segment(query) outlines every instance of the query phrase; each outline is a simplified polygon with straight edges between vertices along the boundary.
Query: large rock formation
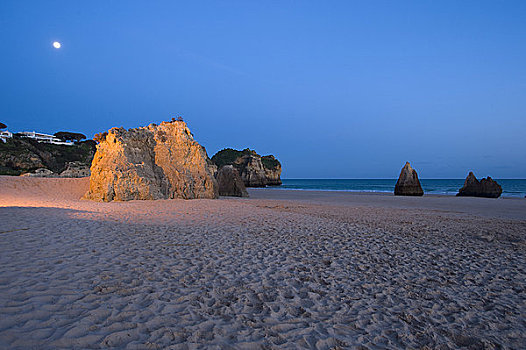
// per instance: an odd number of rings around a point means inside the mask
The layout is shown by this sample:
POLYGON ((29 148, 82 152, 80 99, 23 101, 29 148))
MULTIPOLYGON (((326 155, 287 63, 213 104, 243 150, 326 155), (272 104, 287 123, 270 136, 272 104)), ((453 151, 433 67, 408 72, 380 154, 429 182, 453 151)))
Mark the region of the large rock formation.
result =
POLYGON ((395 186, 394 195, 412 196, 423 196, 424 192, 420 184, 417 173, 411 166, 409 162, 406 162, 405 166, 402 169, 399 177, 397 182, 395 186))
POLYGON ((217 175, 217 180, 219 188, 219 196, 228 196, 247 197, 249 196, 245 186, 236 168, 231 165, 224 165, 219 171, 217 175))
POLYGON ((195 141, 190 131, 183 121, 164 122, 159 125, 152 124, 148 126, 134 129, 112 128, 97 146, 97 150, 91 167, 90 188, 84 198, 100 201, 108 201, 117 200, 122 201, 138 199, 142 200, 155 199, 182 198, 186 199, 203 198, 218 198, 218 186, 209 166, 210 161, 204 148, 195 141))
POLYGON ((254 151, 247 148, 246 150, 240 151, 228 148, 218 152, 212 157, 212 161, 220 168, 226 165, 233 165, 238 171, 246 187, 264 187, 268 185, 281 185, 281 181, 280 177, 281 173, 281 164, 274 156, 270 155, 262 157, 254 151))
POLYGON ((470 172, 465 180, 464 185, 457 194, 457 196, 472 196, 477 197, 498 198, 502 193, 502 189, 500 185, 490 177, 484 178, 478 181, 472 172, 470 172))

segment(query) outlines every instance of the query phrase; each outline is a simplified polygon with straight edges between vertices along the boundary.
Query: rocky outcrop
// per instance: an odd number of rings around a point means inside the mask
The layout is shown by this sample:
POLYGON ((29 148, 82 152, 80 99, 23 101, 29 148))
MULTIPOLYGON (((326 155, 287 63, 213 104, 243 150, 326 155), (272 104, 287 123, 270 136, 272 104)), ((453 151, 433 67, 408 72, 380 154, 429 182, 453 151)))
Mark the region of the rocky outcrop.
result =
POLYGON ((219 190, 219 196, 225 196, 247 197, 249 196, 245 186, 236 168, 233 167, 233 165, 226 165, 221 168, 217 174, 217 179, 219 190))
POLYGON ((83 141, 70 146, 45 143, 40 143, 35 140, 15 136, 14 138, 8 139, 6 143, 0 142, 0 175, 20 175, 26 173, 34 173, 37 169, 46 168, 56 174, 60 174, 67 169, 69 163, 73 162, 77 162, 89 168, 96 150, 95 142, 92 140, 83 141))
POLYGON ((12 175, 16 175, 41 169, 46 167, 43 161, 39 156, 34 153, 25 150, 16 154, 7 154, 5 153, 1 155, 0 163, 3 170, 2 174, 12 175))
POLYGON ((58 177, 67 178, 77 178, 86 177, 90 176, 90 167, 86 165, 81 162, 68 162, 65 170, 60 173, 56 173, 46 168, 40 168, 35 170, 35 171, 22 174, 21 176, 33 177, 37 177, 60 178, 58 177))
POLYGON ((417 173, 411 166, 409 162, 406 162, 405 166, 402 169, 399 177, 397 182, 395 186, 394 195, 410 196, 423 196, 424 192, 420 184, 417 173))
POLYGON ((278 186, 282 184, 280 177, 282 171, 280 162, 272 155, 270 155, 261 157, 262 163, 265 171, 265 175, 267 182, 267 186, 278 186))
POLYGON ((477 197, 498 198, 502 193, 502 189, 500 185, 490 177, 484 178, 478 181, 472 172, 470 172, 465 180, 464 185, 457 194, 457 196, 472 196, 477 197))
POLYGON ((213 178, 217 178, 218 169, 217 165, 215 165, 209 158, 208 160, 208 166, 210 173, 215 177, 213 178))
POLYGON ((246 154, 236 160, 233 165, 240 170, 240 174, 242 179, 247 187, 265 187, 268 182, 267 182, 265 170, 261 161, 261 157, 256 154, 246 154))
POLYGON ((40 169, 36 169, 34 172, 30 173, 25 173, 20 176, 31 177, 59 177, 54 172, 48 169, 44 168, 38 168, 40 169))
POLYGON ((91 167, 90 188, 84 198, 99 201, 110 201, 115 200, 124 201, 137 199, 142 200, 178 198, 190 199, 201 198, 218 198, 218 186, 209 166, 209 160, 205 149, 194 140, 192 134, 183 121, 164 122, 159 125, 152 124, 148 126, 134 129, 114 128, 109 131, 97 146, 97 150, 91 167))
POLYGON ((246 150, 240 151, 228 148, 218 152, 212 157, 212 161, 220 168, 226 165, 233 165, 238 171, 246 187, 264 187, 268 185, 281 185, 281 181, 280 177, 281 173, 281 163, 272 155, 262 157, 254 151, 247 148, 246 150))
POLYGON ((90 166, 87 165, 81 162, 76 161, 78 162, 68 162, 65 170, 61 172, 59 176, 61 177, 74 178, 89 177, 91 173, 90 170, 90 166))

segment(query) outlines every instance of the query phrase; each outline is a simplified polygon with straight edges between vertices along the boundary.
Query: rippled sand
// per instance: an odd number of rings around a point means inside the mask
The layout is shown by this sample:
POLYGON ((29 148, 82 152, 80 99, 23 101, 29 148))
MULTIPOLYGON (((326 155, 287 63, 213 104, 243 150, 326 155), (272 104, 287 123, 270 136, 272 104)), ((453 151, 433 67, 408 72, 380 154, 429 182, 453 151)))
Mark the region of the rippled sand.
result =
POLYGON ((323 194, 268 190, 251 190, 249 199, 135 201, 123 203, 95 203, 78 199, 87 188, 87 179, 47 179, 0 177, 0 348, 26 349, 117 348, 142 349, 232 348, 239 349, 305 348, 320 349, 373 349, 384 348, 471 349, 526 348, 526 200, 515 200, 442 197, 405 198, 345 193, 323 194))

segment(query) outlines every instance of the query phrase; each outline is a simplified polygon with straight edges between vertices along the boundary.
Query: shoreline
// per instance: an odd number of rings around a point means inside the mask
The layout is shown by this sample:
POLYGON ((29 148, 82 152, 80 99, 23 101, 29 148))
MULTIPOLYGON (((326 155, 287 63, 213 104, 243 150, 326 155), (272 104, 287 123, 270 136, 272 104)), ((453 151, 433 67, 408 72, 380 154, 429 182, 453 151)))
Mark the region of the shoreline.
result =
MULTIPOLYGON (((251 189, 264 189, 269 190, 292 191, 296 191, 319 192, 342 192, 347 193, 366 194, 389 195, 394 196, 394 191, 366 191, 356 190, 322 189, 311 189, 289 188, 280 188, 280 186, 268 186, 266 187, 251 187, 251 189)), ((455 193, 434 193, 424 192, 424 195, 422 197, 434 196, 457 197, 455 193)), ((499 198, 487 198, 490 199, 525 199, 521 196, 511 196, 502 194, 499 198)), ((405 197, 403 196, 396 196, 399 197, 405 197)), ((485 198, 483 197, 477 197, 480 198, 485 198)))
POLYGON ((376 192, 321 191, 309 190, 299 190, 264 188, 248 188, 249 198, 256 199, 300 201, 325 204, 351 206, 360 206, 391 209, 408 209, 442 211, 491 218, 503 218, 517 220, 526 220, 526 201, 519 198, 508 197, 500 198, 462 197, 443 195, 405 196, 396 196, 392 193, 376 192))
MULTIPOLYGON (((294 190, 335 191, 356 192, 387 193, 393 193, 397 179, 282 179, 282 186, 268 186, 271 188, 294 190)), ((466 179, 420 179, 420 183, 425 195, 448 195, 455 196, 464 185, 466 179)), ((503 191, 501 197, 525 198, 526 194, 526 179, 495 179, 501 186, 503 191)))

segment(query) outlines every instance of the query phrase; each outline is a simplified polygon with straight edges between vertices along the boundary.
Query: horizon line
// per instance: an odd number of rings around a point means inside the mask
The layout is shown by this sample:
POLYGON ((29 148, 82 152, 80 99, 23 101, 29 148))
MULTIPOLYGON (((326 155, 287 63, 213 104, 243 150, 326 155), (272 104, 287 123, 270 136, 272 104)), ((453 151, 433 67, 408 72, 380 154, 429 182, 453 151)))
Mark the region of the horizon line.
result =
MULTIPOLYGON (((281 178, 281 180, 398 180, 398 178, 281 178)), ((419 180, 465 180, 465 178, 419 178, 419 180)), ((509 178, 496 178, 491 177, 494 179, 503 180, 526 180, 526 178, 517 178, 513 177, 509 178)))

